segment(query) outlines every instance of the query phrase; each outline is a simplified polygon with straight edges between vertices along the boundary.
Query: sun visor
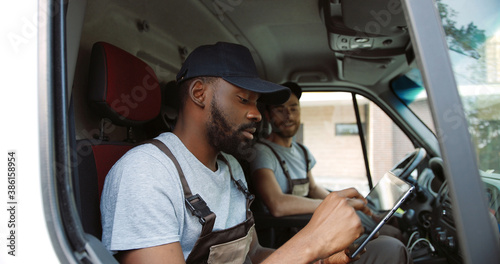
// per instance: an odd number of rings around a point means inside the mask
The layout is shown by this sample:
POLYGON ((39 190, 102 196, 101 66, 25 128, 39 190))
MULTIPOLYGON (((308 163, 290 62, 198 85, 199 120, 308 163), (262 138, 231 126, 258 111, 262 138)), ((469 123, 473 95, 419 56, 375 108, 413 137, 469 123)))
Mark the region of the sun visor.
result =
POLYGON ((373 85, 379 81, 381 77, 386 75, 386 71, 391 67, 389 66, 393 63, 393 59, 361 59, 349 57, 346 56, 342 61, 342 67, 339 69, 342 71, 343 79, 364 85, 373 85))

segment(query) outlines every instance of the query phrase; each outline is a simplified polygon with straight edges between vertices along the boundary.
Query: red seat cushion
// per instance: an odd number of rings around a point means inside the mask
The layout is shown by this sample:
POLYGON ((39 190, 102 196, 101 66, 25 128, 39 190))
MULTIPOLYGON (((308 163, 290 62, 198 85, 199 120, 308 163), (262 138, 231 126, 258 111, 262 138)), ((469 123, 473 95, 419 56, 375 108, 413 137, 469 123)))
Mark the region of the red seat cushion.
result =
POLYGON ((92 147, 93 151, 97 174, 97 180, 99 196, 99 199, 103 189, 105 178, 111 168, 119 158, 125 154, 129 150, 134 146, 128 145, 96 145, 92 147))
POLYGON ((142 124, 155 118, 160 113, 161 103, 161 91, 158 79, 155 73, 151 67, 143 61, 131 54, 117 47, 105 42, 98 42, 93 45, 90 64, 89 89, 89 95, 92 105, 98 112, 101 116, 109 118, 115 124, 125 126, 133 126, 142 124))

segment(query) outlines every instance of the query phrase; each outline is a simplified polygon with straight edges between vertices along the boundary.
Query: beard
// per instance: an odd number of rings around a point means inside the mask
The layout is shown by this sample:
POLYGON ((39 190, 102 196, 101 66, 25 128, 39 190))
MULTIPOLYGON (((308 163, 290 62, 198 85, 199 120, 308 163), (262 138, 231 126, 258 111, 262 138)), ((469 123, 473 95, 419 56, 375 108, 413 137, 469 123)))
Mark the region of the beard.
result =
POLYGON ((216 102, 214 97, 211 104, 211 117, 206 124, 207 128, 207 133, 209 140, 209 144, 213 147, 218 150, 232 155, 236 158, 241 160, 246 159, 253 154, 254 151, 252 147, 255 142, 243 136, 242 132, 247 129, 255 127, 255 123, 251 122, 240 126, 235 129, 234 130, 223 111, 221 111, 216 102))
POLYGON ((283 130, 280 128, 283 123, 283 122, 280 124, 276 124, 275 122, 271 122, 272 132, 278 135, 279 137, 284 138, 290 138, 294 136, 298 131, 300 126, 295 121, 295 125, 293 129, 287 129, 283 130))

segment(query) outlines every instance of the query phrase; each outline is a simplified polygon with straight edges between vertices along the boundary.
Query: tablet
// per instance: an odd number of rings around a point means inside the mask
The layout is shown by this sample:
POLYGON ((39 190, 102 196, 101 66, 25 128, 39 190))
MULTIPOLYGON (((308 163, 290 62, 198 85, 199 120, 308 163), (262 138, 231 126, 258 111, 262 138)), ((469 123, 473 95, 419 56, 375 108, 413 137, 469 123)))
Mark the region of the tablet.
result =
POLYGON ((387 172, 370 192, 366 197, 368 202, 367 206, 371 209, 374 214, 379 214, 384 215, 376 225, 374 229, 368 234, 363 235, 359 238, 355 240, 349 248, 351 253, 349 257, 354 259, 363 250, 366 245, 375 235, 380 229, 390 218, 401 205, 404 201, 413 191, 415 187, 400 179, 391 172, 387 172))

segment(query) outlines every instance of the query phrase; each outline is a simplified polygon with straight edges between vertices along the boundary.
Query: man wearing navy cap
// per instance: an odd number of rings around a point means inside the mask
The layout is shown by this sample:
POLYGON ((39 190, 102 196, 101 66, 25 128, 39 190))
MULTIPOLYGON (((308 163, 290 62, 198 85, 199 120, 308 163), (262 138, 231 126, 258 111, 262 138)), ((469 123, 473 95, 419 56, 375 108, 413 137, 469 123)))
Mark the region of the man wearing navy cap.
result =
POLYGON ((253 197, 247 190, 244 176, 240 165, 232 155, 238 155, 248 149, 261 116, 257 108, 257 101, 274 104, 284 103, 291 93, 288 88, 262 80, 258 76, 254 62, 248 49, 240 45, 219 42, 214 45, 201 46, 191 53, 177 76, 180 106, 178 118, 173 132, 162 133, 150 144, 143 144, 131 150, 118 161, 108 174, 102 196, 101 208, 103 229, 103 243, 123 263, 310 263, 316 261, 328 263, 346 263, 350 261, 343 251, 364 231, 352 207, 347 204, 346 198, 335 194, 328 196, 315 212, 309 224, 286 244, 277 250, 260 247, 254 228, 253 217, 249 207, 253 197))

